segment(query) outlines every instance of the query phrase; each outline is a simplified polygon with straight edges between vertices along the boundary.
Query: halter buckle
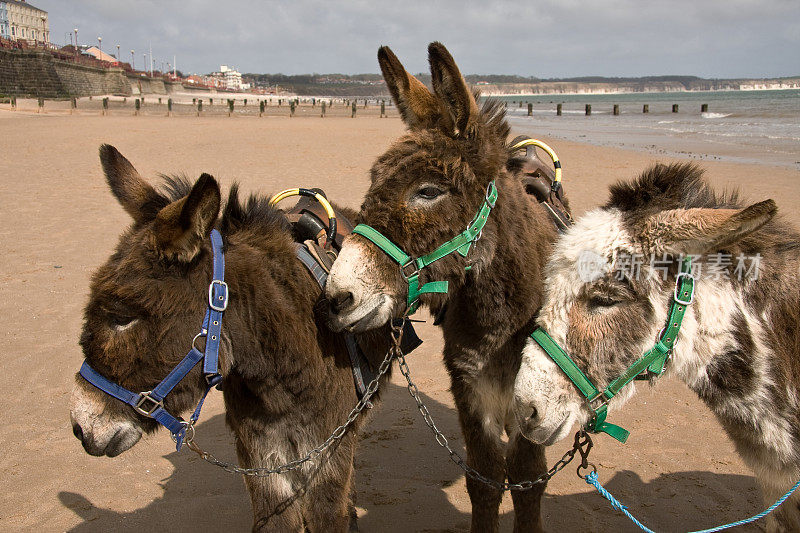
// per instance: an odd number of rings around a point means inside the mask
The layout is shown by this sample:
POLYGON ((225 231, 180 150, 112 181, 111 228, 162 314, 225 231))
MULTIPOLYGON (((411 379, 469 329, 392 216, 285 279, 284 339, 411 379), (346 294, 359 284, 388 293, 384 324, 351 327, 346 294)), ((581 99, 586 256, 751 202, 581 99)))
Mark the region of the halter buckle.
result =
POLYGON ((691 304, 694 298, 695 282, 694 276, 690 273, 684 272, 679 272, 676 278, 676 283, 673 296, 675 302, 681 305, 687 306, 691 304), (683 298, 679 295, 683 278, 690 279, 691 281, 691 288, 687 299, 683 298))
POLYGON ((163 408, 163 400, 155 400, 151 395, 152 391, 147 391, 139 393, 139 398, 133 408, 141 414, 152 418, 152 413, 159 408, 163 408), (144 406, 148 400, 152 405, 150 406, 144 406))
POLYGON ((218 280, 214 280, 209 285, 208 300, 209 307, 213 310, 219 312, 223 312, 226 310, 228 302, 228 286, 224 281, 218 280), (218 294, 215 300, 215 286, 219 287, 221 294, 218 294), (217 305, 217 301, 223 302, 217 305))
POLYGON ((415 275, 419 274, 419 269, 414 258, 409 258, 409 260, 405 263, 400 266, 401 274, 407 283, 409 282, 409 278, 415 275), (407 267, 411 267, 413 270, 407 274, 406 271, 407 267))
POLYGON ((496 197, 494 201, 490 199, 490 192, 492 188, 492 183, 490 183, 487 187, 485 193, 485 200, 490 209, 494 208, 496 203, 496 197))
POLYGON ((586 400, 589 406, 592 410, 596 412, 596 411, 609 403, 610 399, 605 395, 603 391, 598 391, 597 394, 586 400), (592 405, 598 400, 600 400, 599 405, 592 405))

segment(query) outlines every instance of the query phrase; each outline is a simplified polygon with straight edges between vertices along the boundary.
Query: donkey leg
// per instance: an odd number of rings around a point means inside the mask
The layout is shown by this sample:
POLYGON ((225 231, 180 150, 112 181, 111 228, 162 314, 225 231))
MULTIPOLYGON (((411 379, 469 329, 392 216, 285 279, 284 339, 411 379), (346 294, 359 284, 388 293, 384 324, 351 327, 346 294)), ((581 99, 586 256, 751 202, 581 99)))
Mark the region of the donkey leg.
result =
MULTIPOLYGON (((791 496, 766 519, 766 532, 771 533, 791 533, 800 532, 800 494, 796 493, 791 496)), ((776 474, 771 477, 758 480, 761 486, 764 504, 768 506, 774 503, 778 498, 784 494, 788 487, 795 482, 794 475, 784 475, 776 474)))
MULTIPOLYGON (((545 453, 545 447, 526 440, 520 433, 516 432, 509 436, 509 445, 506 457, 509 482, 516 483, 526 480, 531 480, 546 472, 547 468, 545 453)), ((532 489, 525 491, 511 491, 515 514, 514 527, 514 532, 539 532, 544 531, 541 520, 541 499, 547 484, 539 484, 532 489)))
MULTIPOLYGON (((505 479, 504 451, 500 439, 501 426, 488 428, 490 416, 482 416, 474 411, 480 408, 478 404, 469 401, 461 394, 454 394, 458 410, 460 422, 465 441, 468 465, 490 479, 501 482, 505 479)), ((502 492, 468 476, 465 480, 472 507, 471 532, 476 533, 494 533, 499 530, 498 513, 502 496, 502 492)))
POLYGON ((335 453, 347 455, 348 461, 344 464, 339 463, 334 457, 330 459, 331 463, 321 468, 326 478, 317 480, 306 496, 307 508, 307 530, 311 533, 319 533, 334 532, 345 533, 350 530, 351 520, 351 509, 355 511, 352 501, 352 483, 354 474, 353 469, 352 453, 346 454, 345 450, 340 449, 335 453))
MULTIPOLYGON (((304 533, 305 527, 302 510, 302 491, 298 492, 291 484, 286 476, 277 475, 266 477, 245 476, 244 481, 250 495, 254 518, 252 531, 257 532, 280 531, 304 533)), ((264 442, 256 442, 254 446, 248 446, 241 439, 236 438, 236 447, 240 465, 247 468, 269 466, 275 459, 273 450, 264 442)))

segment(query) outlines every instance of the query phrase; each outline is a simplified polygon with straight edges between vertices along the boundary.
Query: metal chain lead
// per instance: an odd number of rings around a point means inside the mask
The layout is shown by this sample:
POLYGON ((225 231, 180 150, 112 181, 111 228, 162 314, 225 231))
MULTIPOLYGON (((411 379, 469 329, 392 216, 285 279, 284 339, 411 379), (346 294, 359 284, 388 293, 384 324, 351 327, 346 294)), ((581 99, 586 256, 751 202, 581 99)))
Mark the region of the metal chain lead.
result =
POLYGON ((400 347, 406 315, 402 321, 391 326, 391 337, 393 342, 379 368, 376 376, 369 384, 363 397, 350 412, 345 422, 336 428, 333 432, 323 443, 309 451, 305 456, 273 468, 243 468, 233 463, 220 460, 210 453, 205 451, 194 442, 194 432, 186 441, 187 447, 196 453, 205 461, 229 472, 248 476, 263 477, 285 473, 299 468, 306 463, 318 457, 335 443, 343 438, 349 428, 367 407, 378 388, 380 380, 389 370, 394 359, 398 359, 400 371, 409 383, 407 387, 426 423, 434 434, 436 442, 448 451, 450 459, 464 471, 467 476, 501 491, 523 491, 532 489, 537 485, 545 483, 572 461, 576 453, 580 452, 582 460, 580 468, 591 466, 586 459, 592 447, 591 437, 582 429, 576 433, 572 449, 568 451, 544 474, 535 479, 515 483, 501 482, 488 478, 467 464, 465 460, 450 446, 447 438, 437 427, 429 411, 421 399, 418 388, 411 378, 410 371, 400 347))
POLYGON ((398 353, 402 357, 400 348, 405 320, 398 325, 392 325, 391 334, 393 344, 389 349, 379 368, 376 376, 369 384, 364 395, 352 410, 343 424, 337 427, 323 443, 309 451, 305 456, 273 468, 260 467, 256 468, 244 468, 232 463, 218 459, 211 453, 203 450, 193 440, 193 436, 185 441, 187 447, 196 453, 205 461, 221 468, 228 472, 249 476, 262 477, 279 474, 298 469, 306 463, 318 457, 335 443, 343 438, 349 428, 367 407, 371 405, 370 400, 377 390, 381 378, 389 371, 393 360, 398 353))
POLYGON ((571 462, 576 453, 580 452, 582 460, 581 467, 586 468, 588 464, 587 458, 592 446, 591 438, 585 431, 581 430, 576 433, 573 448, 568 451, 544 474, 533 480, 522 481, 518 483, 500 482, 485 476, 467 464, 465 460, 450 446, 447 438, 438 428, 429 411, 422 400, 417 386, 411 378, 409 368, 402 353, 398 352, 399 369, 408 382, 407 389, 414 400, 426 424, 434 434, 436 442, 447 451, 451 460, 464 471, 467 476, 500 491, 523 491, 530 490, 537 485, 545 483, 571 462))

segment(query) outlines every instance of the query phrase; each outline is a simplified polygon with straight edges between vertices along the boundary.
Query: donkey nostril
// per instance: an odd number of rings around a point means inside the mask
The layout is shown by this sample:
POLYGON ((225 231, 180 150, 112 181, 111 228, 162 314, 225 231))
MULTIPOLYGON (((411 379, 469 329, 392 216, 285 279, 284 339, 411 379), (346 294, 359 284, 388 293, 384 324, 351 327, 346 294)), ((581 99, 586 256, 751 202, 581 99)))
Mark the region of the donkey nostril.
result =
POLYGON ((338 314, 344 309, 352 304, 353 300, 353 296, 352 292, 347 291, 339 294, 331 298, 330 301, 331 310, 332 310, 334 314, 338 314))
POLYGON ((528 420, 532 423, 534 423, 538 421, 538 411, 536 407, 531 407, 531 412, 528 418, 528 420))
POLYGON ((79 424, 75 423, 72 428, 73 429, 73 433, 77 439, 78 438, 82 443, 83 439, 83 432, 81 427, 79 424))

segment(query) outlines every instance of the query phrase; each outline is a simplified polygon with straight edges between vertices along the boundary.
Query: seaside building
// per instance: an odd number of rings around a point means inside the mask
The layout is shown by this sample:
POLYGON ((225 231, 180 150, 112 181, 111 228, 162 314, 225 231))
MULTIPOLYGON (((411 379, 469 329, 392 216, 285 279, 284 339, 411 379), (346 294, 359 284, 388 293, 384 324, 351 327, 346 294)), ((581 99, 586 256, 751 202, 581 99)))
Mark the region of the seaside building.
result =
POLYGON ((30 40, 44 42, 50 42, 48 12, 35 7, 23 0, 0 0, 0 37, 16 40, 30 40))
POLYGON ((250 90, 250 83, 242 83, 242 75, 235 68, 225 65, 221 65, 219 71, 204 77, 203 81, 205 85, 235 91, 250 90))
POLYGON ((92 56, 99 60, 114 64, 119 64, 117 58, 102 51, 96 46, 90 46, 88 47, 82 48, 82 53, 84 53, 92 56))

